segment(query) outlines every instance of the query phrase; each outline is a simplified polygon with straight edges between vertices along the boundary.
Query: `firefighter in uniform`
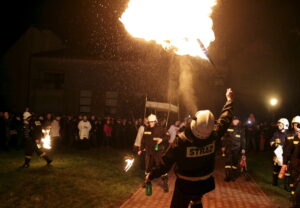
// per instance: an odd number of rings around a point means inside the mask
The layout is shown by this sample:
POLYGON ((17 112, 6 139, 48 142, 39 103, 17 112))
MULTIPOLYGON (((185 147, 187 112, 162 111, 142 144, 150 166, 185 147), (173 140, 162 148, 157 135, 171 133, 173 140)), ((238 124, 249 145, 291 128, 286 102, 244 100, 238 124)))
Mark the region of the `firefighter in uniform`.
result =
POLYGON ((216 141, 221 139, 221 138, 226 131, 232 120, 232 93, 231 89, 228 89, 226 94, 227 100, 220 117, 215 124, 214 115, 208 110, 201 111, 197 112, 195 118, 187 126, 184 132, 179 133, 174 142, 174 145, 168 149, 166 153, 163 157, 163 166, 157 169, 152 170, 146 177, 145 181, 148 182, 168 172, 175 163, 175 173, 177 177, 173 197, 172 196, 171 208, 187 208, 190 203, 192 208, 202 208, 202 196, 215 189, 215 183, 212 175, 214 170, 216 141))
POLYGON ((290 186, 291 190, 292 208, 300 208, 300 155, 300 117, 296 116, 292 121, 292 124, 295 135, 293 136, 289 136, 286 142, 283 154, 283 164, 281 170, 281 172, 286 172, 288 169, 288 164, 289 166, 290 178, 291 182, 290 186))
MULTIPOLYGON (((147 175, 153 168, 157 168, 162 165, 162 156, 165 150, 165 145, 168 141, 167 133, 165 129, 157 124, 157 117, 152 114, 148 116, 148 124, 150 125, 145 127, 144 134, 141 143, 141 149, 138 154, 141 155, 141 150, 145 150, 145 170, 146 168, 145 174, 147 175)), ((165 192, 168 192, 169 188, 168 187, 168 176, 166 172, 161 178, 162 178, 163 184, 163 188, 165 192)))
POLYGON ((25 112, 23 115, 24 123, 24 129, 25 149, 25 159, 24 163, 22 167, 25 168, 29 168, 31 159, 34 152, 38 155, 46 160, 48 166, 52 161, 47 155, 45 152, 43 152, 39 149, 37 144, 41 142, 40 141, 43 135, 42 130, 41 122, 38 120, 34 120, 29 112, 25 112))
POLYGON ((225 134, 222 139, 222 151, 225 155, 225 176, 224 181, 228 182, 231 181, 235 181, 235 180, 238 176, 238 166, 240 157, 240 153, 245 154, 246 141, 245 138, 245 132, 243 128, 241 127, 239 118, 235 116, 232 121, 232 123, 225 134))
MULTIPOLYGON (((293 140, 296 135, 297 137, 297 132, 299 131, 298 126, 299 124, 300 126, 300 116, 295 116, 292 120, 291 122, 292 130, 288 132, 287 138, 286 141, 287 144, 290 140, 293 140)), ((286 190, 290 192, 293 186, 291 179, 290 169, 289 160, 287 164, 287 169, 286 169, 284 181, 285 181, 285 190, 286 190)), ((285 146, 287 146, 286 144, 285 146)))
MULTIPOLYGON (((273 151, 275 151, 276 151, 277 148, 284 148, 286 137, 287 139, 287 131, 289 127, 289 121, 285 118, 282 118, 277 121, 278 129, 274 134, 271 140, 270 139, 270 144, 273 151)), ((278 176, 282 165, 282 161, 279 161, 279 159, 274 152, 273 159, 273 177, 272 184, 273 186, 277 186, 278 184, 278 176)))

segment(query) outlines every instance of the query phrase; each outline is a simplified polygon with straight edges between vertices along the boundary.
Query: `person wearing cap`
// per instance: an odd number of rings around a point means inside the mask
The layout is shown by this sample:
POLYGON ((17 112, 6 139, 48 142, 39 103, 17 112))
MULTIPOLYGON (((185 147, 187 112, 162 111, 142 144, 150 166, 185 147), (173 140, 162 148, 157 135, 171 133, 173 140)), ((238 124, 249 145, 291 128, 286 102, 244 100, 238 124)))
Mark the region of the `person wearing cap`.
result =
POLYGON ((245 131, 240 124, 240 119, 236 116, 234 116, 231 124, 227 131, 224 135, 222 139, 222 151, 225 155, 225 177, 224 181, 228 182, 231 181, 235 181, 238 176, 238 165, 240 157, 240 153, 245 154, 246 143, 245 136, 245 131))
POLYGON ((279 156, 276 154, 277 150, 281 148, 283 152, 283 148, 285 144, 285 140, 287 136, 287 131, 289 127, 289 122, 286 118, 282 118, 278 120, 277 124, 278 128, 271 139, 270 142, 271 147, 274 152, 273 159, 273 177, 272 184, 273 186, 277 186, 278 184, 278 178, 279 172, 281 168, 282 164, 282 162, 280 158, 282 157, 282 154, 279 156))
MULTIPOLYGON (((290 177, 288 177, 290 185, 290 189, 292 202, 292 208, 296 208, 300 207, 300 116, 297 116, 292 119, 292 126, 293 130, 290 132, 286 140, 284 149, 283 150, 283 164, 280 172, 284 172, 290 174, 290 177)), ((286 174, 285 176, 285 180, 287 178, 286 174)))
MULTIPOLYGON (((169 138, 168 138, 166 130, 162 127, 158 125, 158 121, 156 115, 152 114, 151 113, 148 117, 148 126, 145 127, 144 133, 142 138, 140 152, 139 150, 138 154, 141 155, 142 151, 145 151, 145 173, 146 175, 155 168, 159 168, 162 164, 162 155, 164 150, 164 146, 163 144, 168 141, 169 138)), ((167 172, 163 174, 162 173, 163 188, 165 192, 168 192, 168 177, 167 172)))
POLYGON ((29 168, 31 159, 34 152, 39 156, 46 160, 48 166, 49 165, 50 165, 52 161, 45 152, 44 152, 40 149, 39 149, 37 144, 39 144, 43 135, 42 130, 42 125, 40 121, 38 120, 33 119, 31 114, 28 112, 24 112, 23 116, 24 124, 24 130, 25 150, 25 160, 23 165, 21 166, 24 168, 29 168))
POLYGON ((211 111, 207 110, 203 110, 196 113, 195 118, 187 125, 186 129, 177 136, 172 147, 168 149, 166 153, 163 157, 163 166, 153 170, 146 176, 145 182, 148 182, 168 172, 175 163, 175 173, 177 177, 171 204, 171 208, 187 208, 191 202, 191 208, 202 208, 202 200, 203 195, 215 189, 215 184, 213 176, 213 173, 215 165, 215 158, 216 142, 223 136, 230 124, 233 116, 232 108, 233 100, 233 93, 231 89, 227 89, 226 95, 227 101, 218 120, 215 123, 215 118, 211 111))

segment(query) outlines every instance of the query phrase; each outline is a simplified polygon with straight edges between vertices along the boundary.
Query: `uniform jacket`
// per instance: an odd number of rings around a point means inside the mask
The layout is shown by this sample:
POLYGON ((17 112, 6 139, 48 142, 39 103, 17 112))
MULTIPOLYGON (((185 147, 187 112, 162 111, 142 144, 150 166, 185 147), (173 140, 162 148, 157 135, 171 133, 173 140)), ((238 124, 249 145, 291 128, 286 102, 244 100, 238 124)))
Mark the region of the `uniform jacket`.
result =
POLYGON ((30 141, 41 140, 41 139, 43 136, 42 129, 42 125, 40 121, 38 120, 34 121, 30 121, 29 123, 24 124, 23 129, 24 127, 24 135, 25 141, 30 142, 30 141))
POLYGON ((221 139, 221 138, 230 124, 233 116, 232 109, 232 101, 228 101, 223 108, 221 115, 217 121, 211 134, 207 139, 198 139, 192 134, 191 129, 187 126, 186 130, 178 135, 175 140, 175 145, 169 149, 163 157, 164 165, 157 169, 153 170, 150 174, 149 178, 153 179, 159 176, 168 172, 175 162, 175 172, 178 177, 183 176, 189 178, 198 178, 210 176, 214 172, 215 155, 216 141, 221 139))
POLYGON ((228 151, 240 149, 244 149, 246 148, 245 131, 241 126, 235 126, 231 125, 227 130, 223 137, 222 146, 228 151))
POLYGON ((290 166, 298 171, 300 171, 300 140, 297 135, 293 136, 291 135, 289 136, 288 136, 286 141, 283 153, 283 164, 287 165, 288 163, 289 162, 290 162, 290 166))
POLYGON ((89 121, 82 121, 84 120, 80 121, 78 125, 79 133, 79 138, 82 140, 86 138, 87 139, 89 139, 89 133, 91 129, 91 125, 89 121))
MULTIPOLYGON (((146 127, 145 128, 143 136, 141 143, 141 150, 142 150, 146 149, 146 153, 149 154, 150 154, 154 153, 155 149, 155 145, 158 143, 153 139, 158 138, 164 139, 163 140, 163 142, 165 142, 169 139, 168 138, 166 134, 166 130, 162 127, 157 125, 152 128, 150 126, 146 127)), ((160 147, 162 147, 162 143, 161 142, 160 147)))
POLYGON ((270 141, 270 143, 271 147, 275 150, 280 144, 283 148, 284 147, 286 138, 287 138, 287 134, 288 135, 286 131, 282 132, 278 130, 274 133, 274 134, 270 141))

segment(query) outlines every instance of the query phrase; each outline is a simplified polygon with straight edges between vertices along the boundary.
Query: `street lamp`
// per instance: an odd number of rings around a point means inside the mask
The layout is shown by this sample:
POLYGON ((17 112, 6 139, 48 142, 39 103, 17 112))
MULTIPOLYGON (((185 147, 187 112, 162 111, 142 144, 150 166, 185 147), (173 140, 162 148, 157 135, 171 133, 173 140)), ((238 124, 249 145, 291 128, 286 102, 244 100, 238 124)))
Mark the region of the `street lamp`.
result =
POLYGON ((270 101, 270 105, 274 107, 275 106, 278 104, 278 99, 274 98, 271 98, 270 101))

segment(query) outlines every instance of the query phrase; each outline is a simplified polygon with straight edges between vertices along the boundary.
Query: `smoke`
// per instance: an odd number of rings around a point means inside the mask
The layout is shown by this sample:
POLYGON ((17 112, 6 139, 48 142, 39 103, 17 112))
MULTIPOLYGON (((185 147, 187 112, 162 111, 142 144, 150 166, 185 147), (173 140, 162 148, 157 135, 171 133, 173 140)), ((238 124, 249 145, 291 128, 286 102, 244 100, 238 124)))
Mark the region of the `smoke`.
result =
POLYGON ((179 57, 179 91, 186 109, 188 110, 188 112, 194 113, 198 110, 197 105, 193 82, 193 73, 192 68, 193 70, 193 65, 189 57, 179 57))
POLYGON ((191 60, 190 57, 184 56, 177 56, 172 58, 170 66, 170 70, 171 80, 174 80, 170 84, 171 89, 177 89, 177 91, 172 93, 178 94, 180 95, 180 98, 183 104, 185 109, 190 113, 194 114, 197 110, 197 100, 195 95, 195 91, 193 81, 194 72, 193 71, 193 65, 191 60), (177 87, 173 86, 177 84, 177 87))

